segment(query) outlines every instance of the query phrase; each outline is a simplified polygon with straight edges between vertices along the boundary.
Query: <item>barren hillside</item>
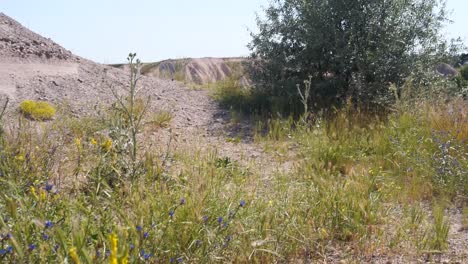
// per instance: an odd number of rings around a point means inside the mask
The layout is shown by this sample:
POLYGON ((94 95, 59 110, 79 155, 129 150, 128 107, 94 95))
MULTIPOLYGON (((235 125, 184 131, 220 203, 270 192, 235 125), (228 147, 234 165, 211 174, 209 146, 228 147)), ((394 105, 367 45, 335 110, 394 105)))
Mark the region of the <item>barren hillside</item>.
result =
MULTIPOLYGON (((68 103, 76 114, 91 112, 96 104, 105 105, 113 100, 111 86, 120 91, 127 86, 129 73, 125 70, 96 63, 73 54, 56 43, 31 31, 3 13, 0 13, 0 93, 11 98, 10 107, 16 107, 21 100, 28 99, 43 100, 55 103, 68 103)), ((176 82, 142 76, 139 85, 143 87, 144 96, 152 96, 153 108, 161 110, 169 110, 173 115, 173 123, 176 128, 189 126, 194 127, 204 126, 218 110, 215 103, 203 91, 193 91, 182 86, 176 82)))
MULTIPOLYGON (((250 82, 244 71, 246 59, 241 57, 233 58, 195 58, 171 59, 158 62, 144 64, 142 70, 142 74, 153 77, 165 79, 175 80, 187 83, 202 85, 213 83, 223 80, 230 77, 235 77, 236 79, 240 79, 242 85, 247 86, 251 83, 250 82)), ((125 64, 116 64, 114 67, 125 69, 125 64)))

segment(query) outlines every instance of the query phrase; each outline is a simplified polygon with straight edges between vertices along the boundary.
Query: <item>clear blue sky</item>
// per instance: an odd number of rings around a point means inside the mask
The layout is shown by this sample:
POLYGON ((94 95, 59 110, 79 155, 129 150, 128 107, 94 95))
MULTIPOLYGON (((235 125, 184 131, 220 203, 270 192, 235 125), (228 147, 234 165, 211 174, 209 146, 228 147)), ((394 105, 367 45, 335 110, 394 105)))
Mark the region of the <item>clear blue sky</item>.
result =
MULTIPOLYGON (((269 0, 106 0, 0 0, 0 11, 15 19, 27 27, 40 34, 51 39, 80 56, 104 63, 123 62, 130 51, 137 52, 142 61, 155 61, 168 58, 199 57, 210 56, 214 57, 241 56, 249 54, 246 44, 251 40, 247 28, 256 31, 255 12, 262 13, 262 6, 268 6, 269 0)), ((451 17, 455 23, 447 27, 447 34, 453 37, 460 36, 468 43, 468 0, 448 0, 448 9, 453 11, 451 17)))

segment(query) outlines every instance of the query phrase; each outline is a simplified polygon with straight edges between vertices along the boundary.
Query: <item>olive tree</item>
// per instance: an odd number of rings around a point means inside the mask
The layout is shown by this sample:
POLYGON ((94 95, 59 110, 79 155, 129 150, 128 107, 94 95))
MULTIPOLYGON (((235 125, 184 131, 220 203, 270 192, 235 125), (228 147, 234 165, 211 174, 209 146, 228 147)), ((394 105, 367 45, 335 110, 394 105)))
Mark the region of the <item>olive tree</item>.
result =
POLYGON ((401 87, 408 78, 418 72, 428 71, 449 55, 451 45, 446 42, 441 30, 448 20, 444 0, 272 0, 269 7, 265 9, 264 18, 257 18, 258 33, 252 33, 253 39, 249 45, 252 52, 252 66, 251 71, 255 92, 269 96, 271 101, 278 100, 289 105, 291 110, 298 110, 301 106, 296 86, 312 76, 310 102, 326 106, 351 98, 356 102, 365 105, 388 103, 386 99, 390 98, 389 86, 401 87))

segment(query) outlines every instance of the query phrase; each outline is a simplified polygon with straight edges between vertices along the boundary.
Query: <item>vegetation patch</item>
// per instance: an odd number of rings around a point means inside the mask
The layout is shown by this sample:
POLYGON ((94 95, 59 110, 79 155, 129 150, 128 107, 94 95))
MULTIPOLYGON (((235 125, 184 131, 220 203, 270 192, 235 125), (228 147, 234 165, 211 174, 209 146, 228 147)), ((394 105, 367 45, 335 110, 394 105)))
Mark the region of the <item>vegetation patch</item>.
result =
POLYGON ((41 101, 25 100, 20 103, 20 110, 22 114, 29 118, 36 120, 49 120, 53 118, 55 116, 56 110, 52 105, 47 102, 41 101))

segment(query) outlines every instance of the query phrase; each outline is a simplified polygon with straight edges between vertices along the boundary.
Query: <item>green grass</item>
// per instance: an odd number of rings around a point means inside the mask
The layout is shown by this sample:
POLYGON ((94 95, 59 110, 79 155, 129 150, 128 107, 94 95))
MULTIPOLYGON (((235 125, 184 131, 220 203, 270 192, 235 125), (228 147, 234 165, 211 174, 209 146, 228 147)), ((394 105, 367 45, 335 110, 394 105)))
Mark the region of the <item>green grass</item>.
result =
MULTIPOLYGON (((3 131, 0 142, 0 251, 0 261, 7 263, 107 263, 117 259, 117 263, 168 263, 172 260, 188 263, 230 262, 234 263, 323 262, 329 261, 370 262, 374 256, 388 257, 401 256, 410 262, 426 254, 447 252, 450 223, 445 211, 454 207, 466 208, 468 190, 466 144, 468 134, 466 102, 460 100, 442 104, 422 102, 381 117, 370 115, 347 106, 328 116, 317 114, 310 123, 288 118, 258 119, 256 127, 255 141, 274 161, 295 163, 289 171, 280 172, 273 168, 246 166, 229 156, 219 156, 217 148, 195 138, 174 146, 166 142, 153 142, 152 131, 140 130, 135 141, 129 139, 130 120, 116 107, 104 110, 102 115, 72 118, 61 112, 52 122, 40 124, 19 116, 19 125, 3 131), (132 142, 139 142, 136 162, 131 159, 132 142)), ((168 112, 144 113, 144 102, 134 98, 134 113, 144 115, 142 123, 165 127, 172 117, 168 112)), ((219 96, 237 102, 235 85, 228 82, 217 91, 219 96)))

